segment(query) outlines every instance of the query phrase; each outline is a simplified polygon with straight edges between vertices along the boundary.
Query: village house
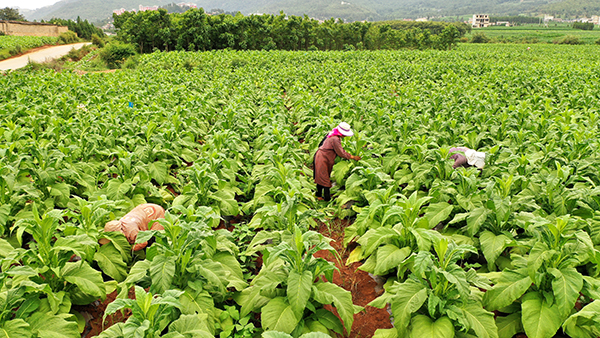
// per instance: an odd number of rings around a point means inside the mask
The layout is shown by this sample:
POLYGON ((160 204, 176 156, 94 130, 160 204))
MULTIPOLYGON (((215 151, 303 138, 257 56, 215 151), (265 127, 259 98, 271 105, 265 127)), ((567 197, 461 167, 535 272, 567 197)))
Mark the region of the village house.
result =
POLYGON ((474 14, 470 22, 473 28, 477 28, 488 27, 490 26, 490 19, 488 14, 474 14))

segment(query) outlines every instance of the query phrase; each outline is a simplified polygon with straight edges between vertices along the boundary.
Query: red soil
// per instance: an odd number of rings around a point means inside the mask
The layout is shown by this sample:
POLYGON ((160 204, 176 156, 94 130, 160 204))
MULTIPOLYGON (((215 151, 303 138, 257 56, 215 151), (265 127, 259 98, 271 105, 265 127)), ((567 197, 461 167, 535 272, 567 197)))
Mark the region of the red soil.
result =
MULTIPOLYGON (((94 337, 100 334, 103 330, 102 321, 107 305, 116 299, 117 291, 113 291, 103 302, 98 301, 85 306, 73 306, 73 309, 79 312, 86 320, 86 326, 81 336, 83 338, 87 338, 94 337)), ((107 316, 106 320, 104 323, 104 330, 114 324, 121 322, 125 322, 131 314, 131 310, 125 309, 122 314, 120 310, 112 315, 107 316)), ((131 299, 135 299, 135 294, 133 286, 129 291, 128 297, 131 299)))
POLYGON ((354 322, 349 337, 354 338, 372 337, 377 329, 381 329, 392 328, 389 313, 384 309, 379 309, 366 305, 380 295, 375 290, 377 283, 365 272, 361 270, 357 270, 361 263, 354 263, 347 267, 345 263, 351 251, 343 247, 343 238, 344 230, 351 222, 347 220, 334 219, 326 224, 321 224, 318 232, 334 240, 330 243, 341 257, 341 262, 336 260, 332 254, 326 251, 317 252, 314 256, 324 258, 335 263, 340 272, 334 272, 333 282, 347 290, 352 291, 353 304, 365 307, 364 311, 354 315, 354 322))

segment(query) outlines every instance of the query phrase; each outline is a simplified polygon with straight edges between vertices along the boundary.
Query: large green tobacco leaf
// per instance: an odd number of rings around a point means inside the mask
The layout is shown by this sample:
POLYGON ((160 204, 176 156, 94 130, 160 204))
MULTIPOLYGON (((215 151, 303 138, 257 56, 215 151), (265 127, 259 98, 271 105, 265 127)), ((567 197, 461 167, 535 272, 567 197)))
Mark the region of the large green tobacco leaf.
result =
POLYGON ((307 270, 300 274, 297 271, 293 270, 288 274, 287 287, 287 295, 291 306, 295 313, 296 317, 301 318, 312 291, 310 290, 313 283, 313 277, 311 272, 307 270))
POLYGON ((85 262, 81 260, 80 262, 66 263, 62 270, 63 277, 66 281, 77 285, 82 292, 88 295, 103 299, 106 295, 105 285, 100 272, 94 269, 85 262))
POLYGON ((555 303, 564 317, 568 316, 573 308, 579 296, 579 293, 583 286, 583 279, 581 274, 576 269, 571 267, 572 268, 554 269, 547 269, 555 278, 552 282, 552 287, 555 298, 555 303))
POLYGON ((499 315, 496 319, 496 325, 498 329, 498 338, 512 338, 516 334, 523 331, 521 320, 521 313, 517 312, 509 315, 505 317, 499 315))
POLYGON ((292 307, 284 297, 277 297, 272 299, 269 303, 262 308, 261 319, 264 328, 270 330, 281 331, 286 333, 290 333, 293 331, 301 318, 297 318, 292 307))
POLYGON ((419 310, 426 300, 428 295, 427 289, 420 284, 409 280, 409 281, 398 285, 397 292, 391 301, 392 312, 394 316, 395 326, 400 337, 405 336, 411 319, 412 314, 419 310))
POLYGON ((117 281, 122 282, 127 277, 126 264, 123 260, 118 249, 114 246, 113 242, 109 242, 101 247, 94 255, 94 260, 98 262, 98 266, 102 269, 103 272, 117 281))
POLYGON ((189 315, 181 315, 179 318, 169 325, 169 334, 174 333, 178 333, 184 337, 189 336, 203 338, 209 338, 214 336, 211 334, 207 322, 207 314, 200 315, 194 314, 189 315))
POLYGON ((523 297, 522 308, 522 322, 525 332, 529 338, 549 338, 554 336, 560 327, 565 317, 561 313, 560 308, 555 304, 549 304, 544 297, 537 292, 529 292, 523 297))
POLYGON ((498 330, 494 321, 494 314, 483 309, 479 302, 468 302, 462 309, 465 316, 469 325, 479 338, 498 338, 498 330))
POLYGON ((168 257, 163 255, 159 255, 154 258, 150 264, 149 270, 152 281, 152 293, 162 293, 167 290, 171 288, 171 286, 175 272, 175 257, 168 257))
POLYGON ((578 312, 569 317, 563 324, 563 328, 566 334, 573 338, 595 338, 600 336, 600 320, 599 316, 600 312, 600 300, 596 300, 584 307, 578 312))
POLYGON ((474 209, 470 212, 467 218, 467 230, 470 236, 474 236, 478 232, 480 227, 486 221, 487 217, 490 213, 489 209, 482 207, 474 209))
POLYGON ((425 215, 429 222, 429 228, 433 228, 441 222, 445 221, 449 217, 453 210, 454 206, 445 202, 441 202, 429 205, 426 210, 425 215))
POLYGON ((533 282, 530 277, 511 270, 506 270, 502 272, 502 277, 496 285, 484 293, 483 303, 485 308, 491 311, 497 310, 510 305, 527 291, 533 282))
POLYGON ((337 312, 344 323, 345 328, 349 333, 352 326, 355 308, 352 302, 352 296, 350 292, 337 285, 330 283, 318 283, 312 287, 314 295, 314 299, 322 304, 333 304, 336 308, 337 312))
POLYGON ((411 328, 409 338, 453 338, 455 335, 455 330, 453 325, 449 318, 445 316, 434 321, 430 318, 424 315, 418 315, 413 317, 410 324, 411 328))
POLYGON ((163 162, 153 162, 148 165, 148 174, 149 172, 151 178, 155 180, 158 184, 162 185, 163 184, 167 181, 168 174, 167 169, 167 164, 163 162))
POLYGON ((235 301, 240 305, 241 305, 240 314, 243 318, 247 315, 252 311, 261 307, 265 305, 269 302, 269 298, 265 297, 261 295, 261 288, 257 286, 251 286, 238 293, 234 297, 235 301))
POLYGON ((378 248, 377 253, 377 259, 374 274, 382 276, 386 275, 388 271, 398 267, 398 265, 406 259, 411 253, 411 251, 409 247, 398 248, 397 246, 390 244, 378 248))
POLYGON ((31 337, 32 332, 31 334, 30 325, 22 319, 14 319, 4 323, 0 329, 0 338, 27 338, 31 337))
POLYGON ((512 240, 504 234, 496 235, 489 231, 483 231, 479 237, 480 241, 480 245, 489 267, 493 267, 496 260, 504 250, 507 244, 511 243, 512 240))
POLYGON ((51 315, 44 313, 37 312, 27 319, 28 322, 34 335, 40 338, 68 338, 79 337, 80 335, 77 324, 75 321, 66 320, 72 317, 70 314, 61 314, 51 315))

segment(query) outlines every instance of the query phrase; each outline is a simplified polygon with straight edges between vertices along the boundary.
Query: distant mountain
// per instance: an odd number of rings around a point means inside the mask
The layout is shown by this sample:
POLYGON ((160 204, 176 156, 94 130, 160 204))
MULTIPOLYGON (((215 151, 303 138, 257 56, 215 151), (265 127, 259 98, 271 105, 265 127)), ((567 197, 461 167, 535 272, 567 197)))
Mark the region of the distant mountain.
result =
MULTIPOLYGON (((498 15, 536 14, 543 13, 566 16, 600 15, 600 0, 346 0, 185 0, 185 2, 192 2, 208 11, 212 9, 222 9, 226 11, 239 11, 244 14, 259 13, 278 13, 282 11, 287 14, 308 16, 321 19, 338 17, 347 21, 366 20, 372 21, 381 20, 441 16, 461 16, 479 13, 498 15)), ((173 2, 173 0, 62 0, 55 4, 29 13, 24 13, 27 19, 32 20, 49 19, 53 17, 68 19, 74 19, 78 16, 96 22, 110 18, 114 9, 137 9, 139 5, 150 6, 157 5, 161 6, 173 2)))

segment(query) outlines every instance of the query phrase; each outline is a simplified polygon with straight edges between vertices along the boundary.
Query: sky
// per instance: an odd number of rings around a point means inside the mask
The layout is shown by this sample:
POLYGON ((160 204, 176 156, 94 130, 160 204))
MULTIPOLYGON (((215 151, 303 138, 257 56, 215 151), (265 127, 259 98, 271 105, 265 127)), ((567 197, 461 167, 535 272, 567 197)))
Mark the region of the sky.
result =
POLYGON ((11 7, 15 8, 16 7, 23 9, 34 9, 42 7, 52 5, 60 0, 0 0, 0 8, 11 7))

